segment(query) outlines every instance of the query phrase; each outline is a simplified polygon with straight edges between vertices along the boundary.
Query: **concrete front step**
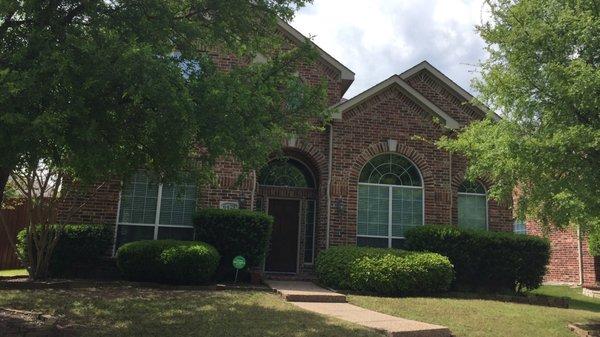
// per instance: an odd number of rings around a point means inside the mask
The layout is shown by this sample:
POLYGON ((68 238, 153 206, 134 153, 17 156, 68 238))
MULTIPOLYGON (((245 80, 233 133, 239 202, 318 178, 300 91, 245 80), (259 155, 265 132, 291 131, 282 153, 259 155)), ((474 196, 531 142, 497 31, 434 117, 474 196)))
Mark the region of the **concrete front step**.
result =
POLYGON ((290 302, 309 302, 332 303, 346 303, 346 296, 320 287, 311 282, 297 281, 267 280, 266 282, 269 287, 276 290, 278 294, 280 294, 283 299, 290 302))
POLYGON ((308 303, 294 303, 293 304, 306 310, 348 321, 379 331, 385 334, 389 337, 452 337, 451 331, 446 327, 412 320, 405 319, 365 309, 348 303, 308 303))

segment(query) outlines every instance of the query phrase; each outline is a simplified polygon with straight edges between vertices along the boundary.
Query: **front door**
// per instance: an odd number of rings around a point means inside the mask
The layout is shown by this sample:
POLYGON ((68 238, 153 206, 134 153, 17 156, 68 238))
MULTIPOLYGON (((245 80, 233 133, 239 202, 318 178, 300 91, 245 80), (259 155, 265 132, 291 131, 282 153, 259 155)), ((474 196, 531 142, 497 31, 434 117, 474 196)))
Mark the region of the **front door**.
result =
POLYGON ((268 212, 274 219, 269 251, 265 263, 265 271, 271 272, 292 273, 297 273, 298 242, 299 220, 300 200, 273 199, 269 199, 268 204, 268 212))

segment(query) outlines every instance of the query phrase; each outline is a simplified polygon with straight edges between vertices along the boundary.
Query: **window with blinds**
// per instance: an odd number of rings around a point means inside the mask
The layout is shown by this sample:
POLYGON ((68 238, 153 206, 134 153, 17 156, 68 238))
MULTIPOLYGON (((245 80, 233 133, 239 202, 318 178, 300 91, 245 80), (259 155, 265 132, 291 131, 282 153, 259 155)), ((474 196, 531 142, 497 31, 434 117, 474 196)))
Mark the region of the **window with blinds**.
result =
POLYGON ((358 190, 357 244, 363 246, 386 247, 401 247, 405 231, 410 228, 423 225, 423 190, 421 177, 417 167, 405 157, 395 154, 384 154, 375 157, 365 165, 360 176, 358 190))
POLYGON ((143 240, 162 239, 193 240, 193 227, 192 218, 197 205, 197 187, 189 178, 185 183, 169 184, 160 184, 150 175, 144 172, 138 172, 128 181, 123 183, 119 207, 116 248, 128 242, 143 240))
POLYGON ((304 261, 305 264, 312 264, 314 261, 315 230, 316 206, 315 200, 306 200, 306 223, 305 238, 304 261))
POLYGON ((487 213, 487 197, 485 189, 482 184, 475 182, 465 182, 459 187, 458 194, 458 225, 462 228, 487 230, 488 226, 487 213))

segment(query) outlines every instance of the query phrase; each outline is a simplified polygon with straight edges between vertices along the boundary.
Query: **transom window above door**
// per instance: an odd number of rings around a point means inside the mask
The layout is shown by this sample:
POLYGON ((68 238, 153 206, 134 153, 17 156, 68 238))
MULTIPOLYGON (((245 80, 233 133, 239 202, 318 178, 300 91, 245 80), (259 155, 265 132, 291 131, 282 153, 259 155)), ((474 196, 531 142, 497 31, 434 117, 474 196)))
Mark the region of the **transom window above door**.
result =
POLYGON ((423 186, 421 175, 417 167, 409 160, 401 155, 388 153, 376 156, 364 166, 359 177, 358 198, 357 244, 361 246, 390 247, 401 247, 405 231, 410 228, 423 225, 424 218, 423 211, 424 207, 423 186))
POLYGON ((475 182, 466 181, 458 187, 458 223, 459 227, 473 229, 479 229, 486 230, 488 226, 487 196, 485 188, 481 183, 474 181, 475 182))
POLYGON ((270 162, 260 170, 258 178, 259 184, 267 186, 297 187, 306 188, 315 188, 315 183, 314 178, 308 167, 303 163, 295 159, 289 158, 281 158, 270 162))

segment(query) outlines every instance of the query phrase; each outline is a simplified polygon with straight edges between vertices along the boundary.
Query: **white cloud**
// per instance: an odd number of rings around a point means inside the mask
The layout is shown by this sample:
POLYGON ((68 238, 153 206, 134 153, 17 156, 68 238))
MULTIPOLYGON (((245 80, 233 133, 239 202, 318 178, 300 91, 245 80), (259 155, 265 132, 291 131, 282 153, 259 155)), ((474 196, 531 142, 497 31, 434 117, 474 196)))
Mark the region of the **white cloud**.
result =
POLYGON ((317 44, 356 73, 356 80, 347 93, 346 97, 352 97, 394 74, 398 74, 423 60, 427 60, 464 88, 471 91, 470 80, 475 75, 476 65, 485 55, 483 42, 476 32, 474 27, 487 14, 482 9, 483 0, 435 0, 421 1, 399 0, 371 0, 367 2, 355 0, 314 0, 313 4, 300 10, 292 23, 294 27, 307 36, 314 35, 317 44))

